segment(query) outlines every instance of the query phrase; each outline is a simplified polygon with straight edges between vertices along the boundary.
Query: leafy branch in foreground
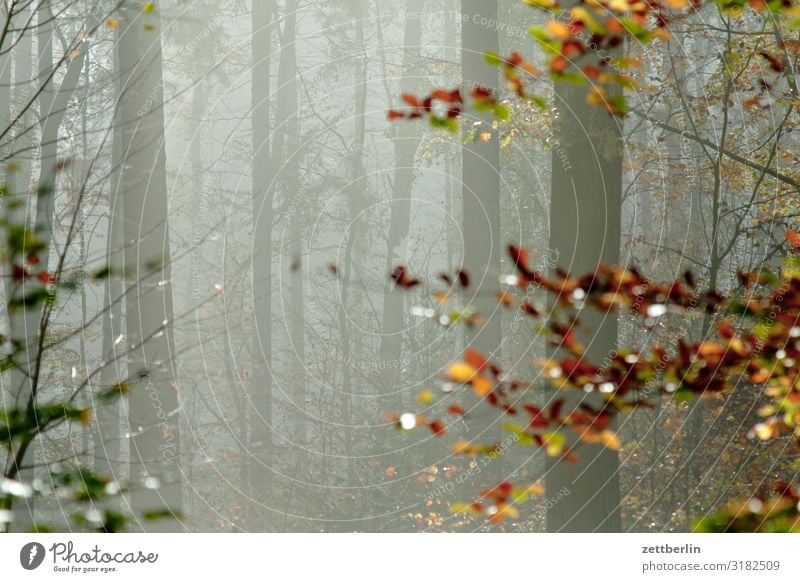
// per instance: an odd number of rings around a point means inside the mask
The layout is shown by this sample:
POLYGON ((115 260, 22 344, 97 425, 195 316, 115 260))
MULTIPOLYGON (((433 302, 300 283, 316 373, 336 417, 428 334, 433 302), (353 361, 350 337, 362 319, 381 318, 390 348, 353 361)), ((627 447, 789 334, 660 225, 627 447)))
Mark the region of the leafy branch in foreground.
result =
MULTIPOLYGON (((574 277, 559 270, 552 277, 530 268, 527 250, 511 245, 508 251, 516 272, 499 277, 502 287, 496 298, 505 309, 515 309, 530 322, 531 330, 548 338, 557 355, 537 362, 543 380, 558 392, 596 393, 603 404, 594 406, 583 403, 569 409, 564 398, 555 398, 542 407, 529 399, 537 384, 506 372, 474 349, 467 349, 462 360, 450 364, 441 380, 447 417, 463 417, 472 406, 453 402, 463 391, 510 418, 502 427, 515 436, 518 445, 542 448, 549 455, 575 464, 579 460, 565 433, 572 432, 578 441, 601 444, 618 451, 622 442, 612 427, 616 415, 654 406, 664 397, 680 403, 706 394, 725 393, 747 385, 765 395, 760 421, 749 429, 749 438, 768 442, 788 435, 800 444, 800 272, 796 267, 800 254, 786 256, 781 276, 769 272, 739 273, 740 289, 727 294, 699 289, 689 271, 680 279, 664 284, 653 282, 632 268, 601 266, 594 272, 574 277), (588 310, 604 313, 623 312, 641 320, 645 327, 652 328, 667 314, 685 315, 697 310, 715 318, 717 328, 708 339, 694 343, 679 338, 670 344, 652 346, 646 349, 618 348, 602 364, 589 361, 576 332, 585 327, 580 316, 588 310), (531 293, 540 289, 551 297, 550 307, 531 300, 531 293)), ((797 490, 786 484, 780 503, 766 499, 743 506, 758 509, 750 512, 767 520, 779 519, 781 523, 758 528, 798 529, 797 508, 785 507, 785 498, 797 490), (796 519, 788 527, 787 515, 796 519)), ((446 290, 436 290, 436 283, 420 283, 414 286, 432 291, 439 308, 416 308, 416 313, 447 327, 460 320, 461 308, 447 313, 455 285, 446 290)), ((474 513, 484 512, 495 520, 514 513, 506 508, 519 490, 504 482, 480 496, 495 501, 487 506, 482 500, 464 507, 474 513)), ((406 412, 387 415, 402 430, 426 425, 436 437, 447 433, 447 421, 406 412)), ((452 453, 471 456, 497 453, 498 445, 456 441, 452 446, 452 453)), ((725 512, 698 524, 699 529, 717 528, 725 512)), ((787 231, 786 239, 797 253, 800 249, 798 233, 787 231)), ((738 528, 742 515, 729 509, 731 528, 738 528)), ((436 398, 430 391, 419 402, 431 407, 436 398)), ((438 279, 440 288, 453 279, 444 273, 438 279)))
MULTIPOLYGON (((638 85, 632 73, 639 65, 638 61, 622 54, 619 48, 629 42, 643 46, 658 40, 671 40, 669 28, 674 21, 683 19, 707 5, 715 5, 725 14, 736 17, 749 8, 776 26, 785 17, 789 29, 800 29, 800 6, 793 0, 679 0, 654 1, 604 0, 580 0, 567 8, 553 0, 522 0, 527 4, 543 11, 552 17, 543 27, 531 26, 528 31, 546 56, 547 75, 516 50, 505 56, 491 51, 485 55, 487 63, 498 68, 508 89, 515 97, 541 108, 548 107, 547 100, 533 88, 538 84, 548 80, 588 86, 586 102, 604 108, 612 115, 625 116, 629 110, 623 91, 636 89, 638 85)), ((427 118, 432 126, 457 131, 459 117, 467 111, 490 112, 499 120, 507 120, 510 111, 493 89, 479 86, 472 89, 437 89, 422 97, 406 93, 402 97, 406 106, 388 111, 387 118, 391 120, 427 118)), ((759 51, 771 74, 793 74, 789 55, 797 53, 800 43, 785 40, 781 33, 773 45, 759 51)), ((746 106, 758 105, 774 83, 768 79, 762 77, 755 94, 745 101, 746 106)))

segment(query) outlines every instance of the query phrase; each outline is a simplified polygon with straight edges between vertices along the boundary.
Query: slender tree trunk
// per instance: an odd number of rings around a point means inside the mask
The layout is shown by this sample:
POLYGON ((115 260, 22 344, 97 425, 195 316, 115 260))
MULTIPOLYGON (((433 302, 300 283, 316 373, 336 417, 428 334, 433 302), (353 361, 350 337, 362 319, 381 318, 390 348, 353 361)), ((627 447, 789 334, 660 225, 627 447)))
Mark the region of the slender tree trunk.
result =
MULTIPOLYGON (((477 309, 487 321, 479 330, 466 330, 466 344, 477 350, 490 360, 499 361, 501 356, 501 313, 494 296, 498 286, 501 262, 499 141, 497 131, 493 128, 491 114, 475 113, 466 128, 477 131, 477 135, 462 146, 462 228, 464 243, 463 269, 470 275, 471 286, 465 293, 464 302, 477 309)), ((497 3, 482 0, 462 0, 462 32, 461 37, 463 90, 468 93, 475 87, 483 87, 495 90, 498 84, 498 70, 486 64, 484 54, 488 51, 499 51, 499 41, 496 27, 486 26, 485 22, 498 22, 497 3)), ((487 422, 484 418, 468 422, 468 439, 484 443, 497 442, 502 438, 497 419, 487 422)), ((481 470, 479 482, 468 483, 472 487, 491 487, 503 478, 502 460, 499 456, 481 470)))
MULTIPOLYGON (((352 393, 356 392, 356 384, 352 370, 356 359, 351 356, 353 342, 349 312, 354 284, 354 262, 353 255, 359 235, 358 218, 364 207, 364 175, 363 154, 366 136, 367 54, 359 52, 355 64, 355 84, 354 136, 349 157, 350 181, 346 197, 349 207, 349 219, 350 227, 345 244, 345 252, 342 266, 341 299, 338 311, 338 325, 341 335, 343 423, 345 427, 345 450, 341 453, 346 455, 346 482, 348 487, 358 487, 358 482, 354 458, 357 445, 353 436, 354 406, 352 393)), ((353 496, 343 496, 338 503, 333 518, 337 520, 331 524, 330 530, 336 532, 356 531, 362 524, 351 521, 358 516, 353 496)), ((357 50, 364 49, 364 38, 363 21, 358 15, 363 4, 362 0, 357 0, 354 8, 357 50)))
POLYGON ((274 189, 270 184, 272 177, 270 146, 270 109, 273 9, 273 2, 265 0, 253 0, 251 48, 252 54, 252 170, 253 230, 252 285, 253 293, 254 327, 252 354, 251 400, 254 414, 250 431, 249 480, 250 493, 256 503, 262 505, 270 499, 272 490, 272 373, 272 236, 274 189))
MULTIPOLYGON (((395 165, 392 193, 390 222, 387 243, 387 257, 386 272, 390 273, 398 263, 398 258, 407 256, 401 245, 408 242, 411 200, 415 176, 415 159, 420 140, 419 128, 414 123, 400 123, 391 127, 395 134, 393 141, 395 165)), ((387 278, 387 283, 384 289, 382 333, 380 352, 381 360, 386 363, 386 369, 393 371, 396 364, 402 360, 402 341, 404 317, 404 296, 396 290, 387 278)), ((402 66, 403 74, 400 81, 401 91, 413 93, 417 85, 413 69, 421 43, 421 14, 424 0, 408 0, 407 11, 411 16, 406 19, 403 44, 404 49, 402 66)), ((394 377, 388 377, 386 381, 395 382, 394 377)))
MULTIPOLYGON (((178 388, 175 375, 175 357, 173 337, 173 314, 164 133, 162 68, 160 22, 157 12, 146 16, 134 8, 123 11, 117 42, 120 82, 119 119, 123 151, 120 170, 120 197, 122 201, 125 244, 123 256, 128 292, 126 296, 126 323, 128 344, 132 351, 127 362, 133 385, 129 399, 129 418, 131 437, 131 477, 142 484, 131 493, 132 508, 137 512, 168 509, 180 513, 182 506, 182 488, 178 426, 178 388)), ((141 522, 144 530, 178 529, 181 525, 172 519, 156 522, 141 522)))
POLYGON ((304 263, 304 223, 306 216, 303 197, 300 186, 300 128, 298 114, 298 105, 296 43, 296 25, 298 0, 289 0, 286 4, 286 12, 281 43, 276 115, 281 121, 274 131, 275 137, 273 152, 275 159, 281 161, 281 172, 277 178, 282 190, 282 200, 291 201, 291 215, 289 227, 289 250, 300 268, 293 269, 290 279, 291 296, 288 308, 288 327, 291 354, 289 360, 291 383, 289 387, 287 408, 293 425, 291 433, 294 438, 304 438, 305 430, 304 408, 305 404, 307 375, 305 352, 305 282, 304 275, 307 267, 304 263))

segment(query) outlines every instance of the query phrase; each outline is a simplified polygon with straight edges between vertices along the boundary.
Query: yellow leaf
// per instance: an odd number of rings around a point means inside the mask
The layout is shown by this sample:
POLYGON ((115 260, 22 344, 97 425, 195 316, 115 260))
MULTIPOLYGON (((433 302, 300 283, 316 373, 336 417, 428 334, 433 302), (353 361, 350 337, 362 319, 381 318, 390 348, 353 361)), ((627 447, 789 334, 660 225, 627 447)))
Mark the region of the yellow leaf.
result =
POLYGON ((672 36, 669 32, 662 28, 656 28, 651 31, 654 37, 660 38, 661 40, 668 41, 672 40, 672 36))
POLYGON ((421 392, 417 395, 417 402, 424 405, 429 403, 433 401, 435 397, 432 391, 426 389, 421 392))
POLYGON ((143 12, 147 13, 149 14, 154 12, 155 8, 155 3, 153 2, 147 2, 143 7, 143 12))
POLYGON ((450 506, 450 511, 454 513, 465 512, 470 513, 474 515, 479 515, 480 511, 476 508, 474 504, 469 504, 461 503, 459 504, 454 504, 450 506))
POLYGON ((544 444, 546 445, 546 449, 547 455, 552 457, 560 455, 563 451, 566 440, 565 436, 563 434, 556 432, 543 435, 544 444))
POLYGON ((452 444, 451 449, 453 453, 458 454, 473 454, 474 447, 466 440, 458 440, 452 444))
POLYGON ((91 408, 85 408, 80 410, 80 421, 82 426, 88 427, 91 421, 91 408))
POLYGON ((472 380, 477 374, 476 368, 464 362, 457 362, 450 365, 448 369, 448 375, 453 381, 461 383, 466 383, 472 380))
POLYGON ((532 484, 525 488, 524 493, 531 496, 539 496, 544 494, 545 489, 541 481, 537 481, 536 483, 532 484))
POLYGON ((495 515, 499 517, 515 519, 519 516, 519 511, 513 505, 507 504, 501 504, 498 509, 495 515))
POLYGON ((562 23, 557 21, 551 20, 546 25, 546 29, 548 33, 559 40, 564 40, 568 39, 570 35, 568 27, 562 23))
POLYGON ((586 101, 588 105, 597 106, 604 105, 607 101, 607 95, 606 91, 602 88, 597 86, 593 86, 587 93, 586 97, 586 101))
POLYGON ((552 9, 556 5, 555 0, 523 0, 526 4, 537 7, 545 9, 552 9))
POLYGON ((108 19, 105 24, 108 29, 113 30, 117 29, 119 26, 119 21, 116 19, 108 19))
POLYGON ((617 435, 613 431, 609 430, 603 430, 600 435, 600 441, 608 448, 612 450, 617 451, 621 449, 621 443, 617 435))
POLYGON ((753 433, 761 440, 770 440, 773 436, 773 428, 769 424, 765 423, 759 423, 753 427, 753 433))

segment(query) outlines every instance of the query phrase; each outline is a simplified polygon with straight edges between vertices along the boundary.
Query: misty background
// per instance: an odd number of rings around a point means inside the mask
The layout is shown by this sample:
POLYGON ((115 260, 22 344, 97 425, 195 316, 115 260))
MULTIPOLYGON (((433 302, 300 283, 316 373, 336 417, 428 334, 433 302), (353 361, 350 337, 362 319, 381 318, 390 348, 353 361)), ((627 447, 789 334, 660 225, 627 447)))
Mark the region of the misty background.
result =
MULTIPOLYGON (((585 88, 542 83, 539 92, 551 103, 545 110, 509 97, 510 121, 468 115, 456 134, 418 122, 386 120, 403 93, 428 94, 434 87, 500 87, 497 69, 486 64, 482 53, 520 51, 537 64, 545 57, 526 30, 547 18, 522 2, 466 0, 175 0, 152 3, 102 0, 4 1, 0 63, 0 173, 9 193, 26 201, 13 211, 46 228, 76 284, 59 296, 49 332, 65 340, 42 358, 43 397, 58 398, 79 388, 131 382, 129 396, 98 408, 90 421, 49 433, 29 455, 28 477, 48 481, 47 463, 83 465, 133 485, 115 504, 133 510, 178 506, 186 519, 179 523, 135 521, 136 529, 202 531, 686 531, 694 519, 734 496, 749 495, 766 479, 793 474, 793 452, 766 452, 745 437, 759 394, 743 392, 691 403, 669 401, 623 418, 620 453, 588 446, 579 467, 555 465, 542 451, 510 442, 495 411, 471 401, 467 417, 448 420, 447 435, 397 430, 385 414, 431 410, 422 392, 455 399, 442 377, 447 365, 472 345, 513 373, 540 383, 535 362, 548 348, 528 321, 499 307, 493 295, 513 266, 504 253, 509 242, 529 248, 535 268, 588 272, 601 262, 635 266, 655 280, 672 280, 690 268, 706 289, 730 290, 738 285, 735 271, 770 264, 784 225, 796 215, 792 115, 787 104, 745 115, 740 98, 730 98, 723 54, 735 47, 744 59, 760 50, 743 31, 762 31, 761 21, 745 15, 733 23, 708 6, 697 20, 676 22, 672 41, 619 49, 641 64, 634 72, 641 86, 628 97, 632 113, 623 119, 586 105, 585 88), (388 275, 400 264, 427 281, 464 267, 474 282, 460 299, 489 317, 480 331, 456 324, 443 326, 424 315, 439 306, 430 292, 397 290, 388 275), (500 526, 451 512, 448 505, 472 500, 480 490, 502 479, 546 482, 546 492, 500 526), (502 443, 502 455, 490 460, 452 455, 450 444, 460 439, 502 443), (107 264, 120 276, 85 278, 107 264)), ((645 330, 629 316, 598 319, 587 343, 598 362, 621 344, 639 346, 682 337, 698 342, 714 323, 705 313, 690 313, 645 330)), ((2 333, 35 337, 36 318, 2 310, 2 333)), ((33 502, 34 520, 60 523, 66 514, 58 497, 33 502)), ((26 375, 3 374, 3 406, 17 400, 26 375)), ((553 396, 538 388, 542 403, 553 396)))

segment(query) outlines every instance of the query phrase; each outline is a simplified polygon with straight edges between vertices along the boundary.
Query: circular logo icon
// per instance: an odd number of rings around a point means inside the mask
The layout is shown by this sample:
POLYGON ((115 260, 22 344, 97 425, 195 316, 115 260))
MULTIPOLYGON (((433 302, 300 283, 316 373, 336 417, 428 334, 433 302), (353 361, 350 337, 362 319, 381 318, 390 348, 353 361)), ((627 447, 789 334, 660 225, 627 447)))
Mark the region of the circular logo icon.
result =
POLYGON ((20 562, 23 568, 27 570, 33 570, 40 566, 45 557, 45 549, 43 545, 37 542, 30 542, 23 546, 20 552, 20 562))

